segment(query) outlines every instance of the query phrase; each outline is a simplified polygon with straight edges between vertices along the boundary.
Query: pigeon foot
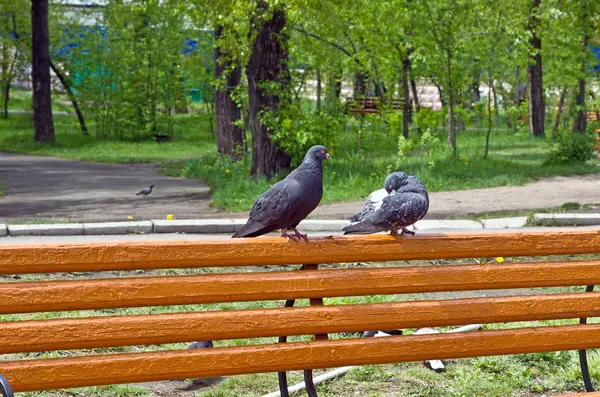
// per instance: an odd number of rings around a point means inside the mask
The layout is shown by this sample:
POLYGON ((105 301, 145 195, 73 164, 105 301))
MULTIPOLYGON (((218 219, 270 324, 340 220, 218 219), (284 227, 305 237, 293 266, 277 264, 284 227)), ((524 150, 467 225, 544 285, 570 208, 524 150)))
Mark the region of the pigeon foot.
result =
POLYGON ((412 231, 407 230, 409 229, 403 228, 401 234, 404 234, 415 235, 415 233, 416 232, 412 231))
POLYGON ((301 239, 305 240, 308 244, 309 240, 307 234, 303 234, 299 232, 296 228, 293 228, 295 235, 298 239, 298 242, 301 239))
POLYGON ((298 236, 294 234, 295 235, 288 234, 286 230, 287 229, 281 229, 281 237, 285 237, 289 243, 290 238, 291 239, 296 242, 299 242, 298 236))

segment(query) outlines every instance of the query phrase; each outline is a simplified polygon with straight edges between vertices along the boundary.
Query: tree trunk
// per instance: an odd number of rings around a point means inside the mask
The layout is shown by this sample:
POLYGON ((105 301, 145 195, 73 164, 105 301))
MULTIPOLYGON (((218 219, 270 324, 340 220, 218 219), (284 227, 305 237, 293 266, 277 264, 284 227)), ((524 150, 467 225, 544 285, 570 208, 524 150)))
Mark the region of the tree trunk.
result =
MULTIPOLYGON (((264 22, 261 26, 254 26, 258 31, 246 69, 248 84, 250 121, 253 139, 252 146, 252 160, 251 175, 271 177, 278 171, 289 167, 291 163, 290 155, 281 150, 278 144, 271 140, 272 131, 261 123, 262 112, 277 112, 280 105, 279 90, 289 89, 288 85, 289 75, 287 68, 288 55, 287 44, 288 37, 284 31, 286 22, 285 9, 283 4, 270 8, 272 17, 264 22), (270 87, 264 86, 268 83, 270 87), (277 89, 272 88, 277 85, 277 89)), ((257 7, 261 10, 268 11, 268 5, 264 0, 260 0, 257 7)))
POLYGON ((420 101, 419 101, 416 83, 412 71, 412 63, 410 57, 413 52, 413 48, 408 48, 407 52, 408 72, 411 87, 412 93, 413 101, 415 105, 415 110, 417 114, 419 113, 420 109, 420 101))
POLYGON ((491 91, 492 89, 493 95, 494 105, 494 109, 496 124, 496 128, 500 128, 500 123, 499 106, 497 92, 496 88, 493 84, 493 80, 492 82, 492 86, 490 86, 491 91))
POLYGON ((65 77, 62 72, 58 69, 54 63, 50 59, 50 66, 58 78, 61 82, 71 101, 79 122, 81 131, 85 135, 89 135, 89 134, 84 118, 83 114, 80 109, 79 105, 76 98, 65 77))
MULTIPOLYGON (((477 81, 473 81, 472 87, 473 99, 474 122, 475 129, 480 127, 480 116, 478 112, 477 111, 477 105, 481 100, 481 96, 479 84, 479 83, 478 79, 477 81)), ((488 95, 489 97, 489 92, 488 95)))
MULTIPOLYGON (((587 126, 587 112, 585 106, 585 92, 586 82, 585 77, 587 69, 587 65, 584 58, 581 65, 581 74, 578 85, 578 93, 576 99, 577 117, 573 126, 573 132, 585 133, 587 126)), ((589 34, 587 27, 587 14, 585 6, 585 2, 583 2, 583 14, 581 19, 584 31, 582 43, 582 51, 585 53, 588 49, 589 34)))
POLYGON ((355 100, 361 99, 368 96, 368 79, 366 75, 362 72, 356 72, 354 76, 353 96, 355 100))
POLYGON ((433 80, 432 81, 432 82, 436 88, 437 88, 440 101, 442 107, 446 106, 446 101, 444 97, 444 93, 440 84, 433 80))
MULTIPOLYGON (((485 150, 483 158, 485 160, 487 160, 489 151, 489 143, 492 129, 491 124, 492 126, 492 116, 491 101, 491 97, 489 94, 490 90, 488 93, 487 99, 488 121, 488 128, 486 138, 485 150)), ((491 91, 491 89, 493 82, 491 76, 490 77, 488 86, 491 91)))
POLYGON ((316 73, 316 111, 318 115, 321 111, 321 104, 322 88, 321 73, 320 68, 317 68, 316 73))
MULTIPOLYGON (((456 133, 455 116, 454 111, 455 99, 453 83, 452 68, 452 54, 448 51, 447 58, 447 74, 448 80, 447 84, 448 90, 448 124, 447 128, 448 134, 448 142, 449 146, 453 149, 453 156, 457 156, 456 133)), ((441 90, 440 95, 441 97, 441 90)))
POLYGON ((410 107, 410 102, 408 74, 410 66, 410 62, 408 56, 403 59, 402 64, 403 64, 402 73, 403 98, 404 102, 403 107, 403 136, 408 139, 409 137, 409 129, 410 107))
POLYGON ((561 92, 560 94, 557 113, 554 122, 552 130, 552 134, 553 138, 555 136, 558 129, 563 111, 564 106, 567 93, 568 90, 567 87, 564 87, 561 92))
MULTIPOLYGON (((241 110, 233 100, 231 96, 234 89, 240 85, 241 81, 241 68, 233 65, 230 61, 224 59, 219 47, 215 46, 213 54, 214 58, 214 71, 216 83, 215 90, 215 117, 217 140, 217 146, 218 152, 229 156, 232 160, 236 161, 240 160, 243 154, 243 137, 244 131, 240 126, 233 124, 241 119, 241 110), (226 79, 222 79, 223 73, 228 73, 226 79)), ((218 26, 215 30, 215 43, 221 37, 223 30, 223 26, 218 26)))
POLYGON ((55 137, 51 98, 50 62, 49 51, 48 12, 48 0, 34 0, 32 3, 31 13, 32 17, 32 73, 33 95, 34 139, 37 142, 55 142, 55 137))
POLYGON ((534 52, 533 59, 529 59, 528 70, 528 74, 530 94, 529 98, 530 118, 530 135, 540 137, 545 135, 544 127, 545 111, 543 88, 542 63, 541 51, 542 47, 541 40, 537 32, 539 25, 538 13, 541 0, 532 0, 532 3, 529 29, 531 33, 530 45, 532 46, 534 52))

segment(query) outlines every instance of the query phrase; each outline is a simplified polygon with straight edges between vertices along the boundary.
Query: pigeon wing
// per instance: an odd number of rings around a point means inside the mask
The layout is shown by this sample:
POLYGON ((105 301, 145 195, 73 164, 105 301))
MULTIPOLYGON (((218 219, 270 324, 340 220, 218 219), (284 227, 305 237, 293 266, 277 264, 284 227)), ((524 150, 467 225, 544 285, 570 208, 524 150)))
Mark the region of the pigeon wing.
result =
POLYGON ((248 221, 244 227, 234 234, 233 237, 253 237, 268 233, 280 228, 286 227, 290 214, 290 210, 295 203, 297 194, 294 187, 295 181, 284 179, 273 186, 268 190, 255 201, 250 212, 248 221))

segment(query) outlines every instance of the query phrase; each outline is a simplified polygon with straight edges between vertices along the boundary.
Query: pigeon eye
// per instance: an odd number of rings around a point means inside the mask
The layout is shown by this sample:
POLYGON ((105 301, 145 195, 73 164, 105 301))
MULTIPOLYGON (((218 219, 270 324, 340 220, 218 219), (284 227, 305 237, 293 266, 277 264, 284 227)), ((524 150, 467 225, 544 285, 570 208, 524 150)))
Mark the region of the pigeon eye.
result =
POLYGON ((325 151, 324 150, 320 150, 321 153, 325 153, 325 151))

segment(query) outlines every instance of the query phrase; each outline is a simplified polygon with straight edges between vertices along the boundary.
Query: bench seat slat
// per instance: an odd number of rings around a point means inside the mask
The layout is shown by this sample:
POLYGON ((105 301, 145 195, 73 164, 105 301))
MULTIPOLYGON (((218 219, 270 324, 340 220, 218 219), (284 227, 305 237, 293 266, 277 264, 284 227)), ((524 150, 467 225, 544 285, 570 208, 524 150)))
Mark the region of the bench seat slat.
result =
POLYGON ((165 268, 300 264, 317 264, 362 261, 381 261, 539 255, 558 255, 600 252, 600 231, 595 229, 566 229, 558 231, 488 232, 424 234, 397 239, 388 235, 313 238, 309 243, 288 242, 281 238, 211 239, 191 241, 144 241, 81 243, 69 243, 2 245, 0 249, 0 274, 15 274, 150 269, 165 268))
POLYGON ((204 312, 126 316, 96 317, 81 319, 38 320, 0 323, 0 354, 140 345, 211 340, 349 332, 360 332, 365 330, 407 328, 459 325, 475 323, 492 323, 577 318, 585 316, 600 316, 600 293, 561 294, 461 299, 352 305, 204 312))
POLYGON ((593 284, 600 284, 600 261, 568 261, 549 263, 506 263, 500 264, 394 267, 258 273, 212 274, 189 276, 103 279, 99 280, 82 280, 0 283, 0 314, 153 306, 309 298, 474 290, 569 286, 593 284))
POLYGON ((596 348, 600 348, 600 325, 575 325, 567 326, 517 329, 446 334, 376 338, 246 346, 238 347, 89 356, 44 360, 0 362, 0 373, 4 373, 16 392, 98 385, 181 379, 210 376, 217 376, 343 366, 471 357, 596 348))

